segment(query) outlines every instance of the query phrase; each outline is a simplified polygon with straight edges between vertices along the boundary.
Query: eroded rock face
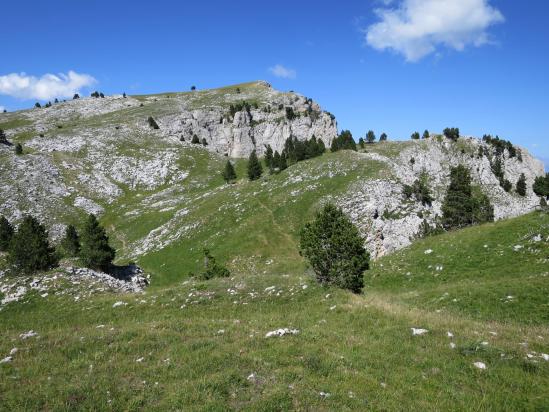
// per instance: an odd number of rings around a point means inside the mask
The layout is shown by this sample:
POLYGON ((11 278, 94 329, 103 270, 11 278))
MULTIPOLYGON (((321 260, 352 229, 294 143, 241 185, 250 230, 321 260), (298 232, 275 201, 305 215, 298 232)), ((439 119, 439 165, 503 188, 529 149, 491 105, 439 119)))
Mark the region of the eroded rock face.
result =
POLYGON ((514 188, 522 172, 526 176, 527 193, 525 197, 518 196, 514 190, 507 194, 492 171, 488 156, 478 157, 479 147, 483 147, 489 152, 493 149, 480 140, 472 138, 462 138, 457 145, 446 139, 431 139, 407 142, 408 146, 395 157, 388 157, 373 153, 360 154, 366 162, 369 159, 383 162, 390 167, 391 174, 388 178, 356 183, 338 203, 358 227, 365 239, 365 245, 373 257, 379 257, 407 246, 421 234, 421 225, 425 222, 433 228, 442 214, 441 207, 449 182, 450 168, 463 163, 471 172, 473 184, 478 185, 489 197, 494 209, 495 220, 518 216, 534 210, 539 204, 539 198, 532 192, 532 185, 536 177, 544 175, 544 165, 524 149, 520 149, 522 161, 517 157, 511 158, 506 150, 503 157, 505 176, 512 183, 514 188), (411 185, 423 172, 428 175, 430 188, 435 199, 430 206, 411 200, 406 200, 403 195, 404 184, 411 185))
MULTIPOLYGON (((254 149, 260 156, 264 151, 266 146, 270 145, 274 151, 282 151, 286 139, 292 136, 300 140, 310 139, 314 136, 323 141, 327 148, 337 135, 337 124, 334 117, 321 109, 319 105, 303 96, 292 93, 283 93, 273 90, 267 85, 263 84, 266 94, 262 96, 263 101, 255 106, 238 111, 232 115, 226 106, 211 106, 198 109, 190 109, 188 105, 183 104, 179 113, 171 114, 156 119, 160 127, 159 134, 189 141, 196 135, 201 142, 205 139, 208 149, 232 157, 247 157, 254 149), (287 110, 291 110, 294 117, 287 114, 287 110)), ((253 101, 254 96, 238 95, 233 102, 253 101)))

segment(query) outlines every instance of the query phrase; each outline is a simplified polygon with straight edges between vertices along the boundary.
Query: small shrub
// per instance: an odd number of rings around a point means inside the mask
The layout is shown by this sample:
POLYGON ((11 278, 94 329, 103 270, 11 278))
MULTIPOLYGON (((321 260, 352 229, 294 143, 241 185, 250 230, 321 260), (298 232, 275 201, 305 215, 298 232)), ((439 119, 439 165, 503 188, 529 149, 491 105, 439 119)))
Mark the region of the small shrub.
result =
POLYGON ((149 116, 147 120, 150 127, 154 129, 159 129, 159 127, 157 123, 153 117, 151 116, 149 116))
POLYGON ((195 134, 194 134, 191 141, 192 144, 200 144, 200 140, 198 136, 195 134))
POLYGON ((214 278, 225 278, 230 276, 230 271, 225 267, 217 262, 215 258, 211 255, 208 249, 203 249, 204 257, 204 271, 198 277, 203 280, 208 280, 214 278))
POLYGON ((22 155, 23 153, 23 148, 21 144, 20 143, 16 143, 15 148, 14 150, 16 155, 22 155))

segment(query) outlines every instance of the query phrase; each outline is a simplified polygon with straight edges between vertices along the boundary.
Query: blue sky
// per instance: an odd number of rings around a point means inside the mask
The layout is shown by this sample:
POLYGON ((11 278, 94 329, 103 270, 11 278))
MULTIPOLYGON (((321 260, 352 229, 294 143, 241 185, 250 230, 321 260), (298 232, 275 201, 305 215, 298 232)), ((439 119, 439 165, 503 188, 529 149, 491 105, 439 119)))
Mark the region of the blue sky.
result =
POLYGON ((86 2, 64 0, 49 2, 32 0, 25 2, 6 1, 0 7, 2 11, 0 77, 0 106, 10 110, 29 107, 36 101, 56 95, 66 95, 78 89, 85 94, 97 89, 107 94, 125 92, 133 94, 188 90, 191 85, 207 88, 259 79, 265 79, 281 90, 294 90, 313 98, 337 117, 340 129, 349 128, 357 139, 372 128, 378 135, 384 131, 393 139, 408 139, 412 131, 439 131, 448 126, 458 126, 463 134, 496 134, 526 147, 549 163, 549 37, 549 2, 542 0, 385 0, 333 2, 323 1, 231 1, 188 2, 159 0, 154 2, 98 0, 86 2))

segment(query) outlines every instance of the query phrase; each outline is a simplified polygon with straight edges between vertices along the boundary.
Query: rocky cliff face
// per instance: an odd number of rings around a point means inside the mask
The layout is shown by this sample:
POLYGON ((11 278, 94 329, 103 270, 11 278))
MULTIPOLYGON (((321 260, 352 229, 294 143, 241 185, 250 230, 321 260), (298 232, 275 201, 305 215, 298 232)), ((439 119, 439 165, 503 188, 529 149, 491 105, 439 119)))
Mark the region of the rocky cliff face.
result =
POLYGON ((524 149, 519 149, 521 157, 510 157, 508 150, 503 153, 503 167, 505 176, 513 185, 513 190, 509 193, 502 188, 491 167, 490 158, 493 154, 493 148, 480 140, 472 138, 461 138, 456 144, 445 138, 434 138, 425 140, 396 143, 405 147, 391 156, 390 145, 395 143, 388 143, 387 155, 376 153, 365 153, 361 155, 365 161, 369 159, 382 162, 388 166, 390 173, 386 178, 354 184, 339 203, 358 226, 366 240, 365 244, 374 258, 378 257, 407 246, 420 235, 422 222, 426 222, 433 228, 442 215, 441 207, 449 182, 450 168, 463 163, 471 172, 473 184, 478 186, 488 195, 493 206, 496 220, 525 214, 539 206, 539 198, 532 192, 532 185, 536 177, 544 174, 544 164, 533 157, 524 149), (403 190, 405 184, 411 185, 422 173, 426 174, 435 199, 430 206, 411 200, 404 199, 403 190), (526 176, 527 192, 525 197, 519 196, 514 190, 516 183, 522 172, 526 176), (488 155, 478 156, 480 146, 488 155))
POLYGON ((165 136, 180 138, 190 141, 196 135, 201 142, 204 138, 210 150, 233 157, 247 157, 254 149, 260 156, 264 151, 267 144, 275 150, 282 151, 286 139, 292 136, 300 140, 310 139, 314 136, 323 141, 328 148, 337 133, 337 125, 334 117, 321 109, 319 105, 310 99, 294 93, 283 93, 272 89, 270 85, 264 82, 257 82, 254 88, 241 90, 237 93, 225 93, 222 103, 215 94, 211 96, 201 96, 199 101, 194 100, 196 96, 191 95, 189 101, 181 105, 180 112, 163 116, 157 119, 161 132, 165 136), (236 107, 236 112, 231 112, 230 105, 236 106, 240 103, 249 103, 247 108, 236 107), (212 103, 200 105, 204 100, 212 103))

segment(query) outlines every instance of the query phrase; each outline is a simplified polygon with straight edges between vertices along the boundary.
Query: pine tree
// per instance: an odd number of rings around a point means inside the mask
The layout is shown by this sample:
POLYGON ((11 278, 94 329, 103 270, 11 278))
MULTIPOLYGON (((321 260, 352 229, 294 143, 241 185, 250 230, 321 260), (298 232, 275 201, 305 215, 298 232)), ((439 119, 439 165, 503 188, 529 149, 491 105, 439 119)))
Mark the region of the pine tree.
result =
POLYGON ((279 167, 280 171, 286 170, 288 166, 287 161, 287 156, 285 152, 286 151, 283 151, 280 158, 279 167))
POLYGON ((426 130, 423 132, 422 139, 426 139, 430 137, 429 131, 427 130, 426 130))
POLYGON ((30 273, 42 270, 47 270, 57 265, 58 260, 53 247, 50 246, 48 239, 48 233, 43 225, 34 217, 27 215, 23 219, 17 230, 12 238, 8 249, 9 253, 8 260, 12 264, 22 273, 30 273))
POLYGON ((318 154, 321 155, 325 153, 326 149, 325 145, 323 141, 324 140, 319 139, 317 144, 318 146, 318 154))
POLYGON ((415 131, 417 132, 412 133, 411 138, 412 140, 416 140, 420 139, 420 137, 419 132, 415 131))
POLYGON ((204 271, 199 277, 204 280, 208 280, 213 278, 224 277, 230 277, 230 271, 224 266, 218 263, 207 248, 203 250, 204 256, 204 271))
POLYGON ((206 139, 204 138, 203 137, 201 142, 203 146, 207 146, 208 144, 206 139))
POLYGON ((375 134, 372 130, 369 130, 366 135, 366 140, 369 144, 374 143, 376 139, 375 134))
POLYGON ((383 141, 387 141, 388 136, 387 135, 386 133, 382 133, 380 136, 379 140, 380 142, 383 141))
POLYGON ((281 156, 279 152, 275 150, 272 162, 272 167, 273 171, 280 171, 281 169, 280 165, 281 163, 281 156))
POLYGON ((227 160, 224 170, 222 174, 223 177, 226 182, 226 183, 230 183, 234 182, 237 178, 235 170, 230 160, 227 160))
POLYGON ((478 189, 474 191, 471 182, 470 172, 465 166, 460 165, 451 169, 450 184, 445 198, 442 205, 442 210, 443 214, 442 221, 444 228, 448 229, 465 227, 470 225, 493 221, 494 219, 494 210, 487 195, 483 193, 478 189))
POLYGON ((364 286, 363 272, 369 268, 369 254, 364 248, 362 239, 359 234, 358 230, 341 210, 334 205, 328 204, 317 214, 314 221, 306 224, 300 233, 300 251, 309 261, 316 275, 317 281, 324 285, 333 285, 359 293, 364 286))
POLYGON ((450 180, 450 184, 448 188, 447 193, 442 205, 443 219, 443 226, 447 229, 464 227, 470 225, 472 222, 473 209, 472 194, 471 179, 469 171, 465 166, 460 165, 451 169, 450 180))
POLYGON ((332 140, 330 148, 331 152, 335 152, 339 150, 339 140, 337 137, 332 140))
POLYGON ((261 164, 258 159, 255 151, 254 151, 250 154, 247 169, 249 180, 256 180, 260 178, 262 174, 263 170, 261 164))
POLYGON ((115 256, 115 251, 109 244, 108 238, 104 229, 99 223, 94 215, 91 213, 85 223, 81 236, 81 245, 80 258, 83 265, 88 268, 106 271, 108 270, 115 256))
POLYGON ((200 142, 199 137, 195 134, 194 134, 191 141, 192 144, 199 144, 200 142))
POLYGON ((273 161, 273 151, 270 145, 268 145, 266 146, 265 157, 265 162, 266 166, 271 172, 272 173, 273 168, 274 170, 273 161))
POLYGON ((14 233, 14 229, 10 222, 3 216, 0 216, 0 251, 4 252, 8 250, 10 243, 14 233))
POLYGON ((443 131, 444 136, 454 141, 457 141, 460 136, 459 132, 459 128, 445 128, 443 131))
POLYGON ((516 190, 519 195, 524 197, 526 194, 526 178, 524 174, 525 173, 522 173, 519 178, 516 184, 516 190))
POLYGON ((78 256, 81 248, 80 241, 76 228, 72 225, 68 225, 65 232, 65 235, 61 242, 61 248, 65 256, 70 257, 74 257, 78 256))
POLYGON ((74 100, 79 99, 80 98, 79 94, 75 93, 77 94, 74 94, 73 99, 74 100))
POLYGON ((20 155, 23 154, 23 148, 21 144, 20 143, 16 143, 15 148, 14 150, 16 155, 20 155))
POLYGON ((362 137, 360 137, 358 143, 360 148, 363 149, 364 149, 365 145, 364 138, 362 137))

